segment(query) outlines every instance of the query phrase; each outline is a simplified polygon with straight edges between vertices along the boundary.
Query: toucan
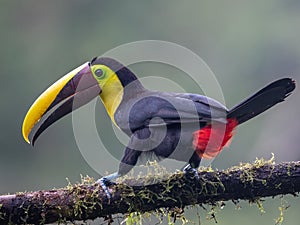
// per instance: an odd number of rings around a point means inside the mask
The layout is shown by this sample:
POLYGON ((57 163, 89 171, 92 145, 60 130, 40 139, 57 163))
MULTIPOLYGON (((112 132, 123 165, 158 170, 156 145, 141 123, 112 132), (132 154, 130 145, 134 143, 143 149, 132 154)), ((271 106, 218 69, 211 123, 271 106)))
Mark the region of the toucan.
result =
POLYGON ((221 103, 204 95, 188 93, 170 93, 146 89, 137 77, 130 69, 114 59, 106 57, 96 57, 85 63, 61 78, 40 95, 30 108, 25 116, 22 128, 22 133, 25 140, 33 145, 42 132, 56 121, 78 108, 86 104, 96 97, 100 97, 112 122, 129 137, 129 142, 125 149, 117 171, 101 178, 96 182, 102 186, 109 199, 111 196, 108 187, 115 179, 128 173, 137 163, 141 159, 149 160, 154 158, 158 161, 167 158, 183 161, 187 163, 183 170, 186 174, 193 174, 197 177, 197 169, 202 158, 210 159, 216 157, 224 146, 228 145, 235 132, 235 128, 239 125, 256 116, 285 99, 295 88, 295 81, 290 78, 283 78, 271 83, 229 110, 221 103))

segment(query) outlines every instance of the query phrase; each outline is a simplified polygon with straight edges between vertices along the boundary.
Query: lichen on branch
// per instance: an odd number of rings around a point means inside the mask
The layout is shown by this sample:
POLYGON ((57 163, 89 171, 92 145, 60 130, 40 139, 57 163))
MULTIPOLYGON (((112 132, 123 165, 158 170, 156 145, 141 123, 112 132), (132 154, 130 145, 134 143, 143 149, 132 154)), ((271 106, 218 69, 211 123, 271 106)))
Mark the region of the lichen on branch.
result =
POLYGON ((0 224, 22 224, 26 223, 37 224, 47 224, 47 223, 94 219, 101 217, 108 218, 114 214, 126 214, 134 212, 140 213, 156 211, 165 208, 176 208, 183 209, 185 206, 208 203, 213 205, 221 201, 249 200, 255 202, 260 198, 280 195, 291 194, 295 196, 300 192, 300 162, 289 162, 276 164, 271 160, 267 161, 261 160, 257 160, 253 163, 241 164, 225 170, 215 170, 203 168, 199 171, 199 180, 185 176, 181 171, 167 176, 159 177, 156 175, 151 175, 137 179, 127 179, 118 184, 109 187, 112 193, 112 199, 108 200, 101 187, 94 184, 94 180, 89 178, 83 179, 83 183, 74 185, 70 184, 65 188, 42 191, 19 193, 11 195, 4 195, 0 196, 0 224))

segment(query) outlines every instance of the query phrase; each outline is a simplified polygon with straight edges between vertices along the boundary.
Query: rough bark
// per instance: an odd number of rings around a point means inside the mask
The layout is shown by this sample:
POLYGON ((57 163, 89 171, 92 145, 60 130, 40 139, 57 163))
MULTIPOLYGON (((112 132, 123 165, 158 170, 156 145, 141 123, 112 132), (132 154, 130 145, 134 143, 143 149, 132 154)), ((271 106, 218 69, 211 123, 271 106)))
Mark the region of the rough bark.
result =
POLYGON ((0 196, 0 224, 6 224, 10 223, 19 224, 29 223, 30 224, 43 224, 64 221, 69 221, 93 219, 100 217, 106 217, 117 213, 140 212, 150 211, 161 208, 183 207, 189 205, 205 203, 213 203, 218 201, 237 200, 241 199, 250 200, 254 200, 259 198, 280 195, 291 194, 296 195, 300 190, 300 162, 292 162, 277 164, 270 162, 257 161, 253 164, 245 164, 221 171, 203 170, 199 172, 200 179, 199 180, 186 176, 182 173, 173 174, 163 178, 153 177, 147 177, 136 180, 127 180, 121 184, 110 186, 113 198, 109 201, 101 188, 97 185, 79 184, 56 190, 31 192, 0 196))

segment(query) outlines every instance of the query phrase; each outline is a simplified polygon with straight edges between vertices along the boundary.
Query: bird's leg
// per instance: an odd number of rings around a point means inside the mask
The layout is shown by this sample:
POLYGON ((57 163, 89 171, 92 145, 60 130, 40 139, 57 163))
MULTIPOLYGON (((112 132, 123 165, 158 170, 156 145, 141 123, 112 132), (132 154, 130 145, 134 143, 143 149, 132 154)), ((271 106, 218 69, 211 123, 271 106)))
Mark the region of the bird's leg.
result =
POLYGON ((183 168, 183 172, 185 173, 187 177, 191 178, 195 178, 195 179, 199 180, 199 175, 197 169, 199 167, 201 159, 196 152, 194 152, 190 159, 188 164, 183 168))
POLYGON ((108 189, 108 186, 113 185, 116 183, 112 181, 112 180, 117 178, 121 176, 118 172, 115 172, 115 173, 105 176, 101 178, 96 181, 97 184, 101 184, 100 185, 106 194, 109 200, 110 198, 111 200, 111 194, 108 189))

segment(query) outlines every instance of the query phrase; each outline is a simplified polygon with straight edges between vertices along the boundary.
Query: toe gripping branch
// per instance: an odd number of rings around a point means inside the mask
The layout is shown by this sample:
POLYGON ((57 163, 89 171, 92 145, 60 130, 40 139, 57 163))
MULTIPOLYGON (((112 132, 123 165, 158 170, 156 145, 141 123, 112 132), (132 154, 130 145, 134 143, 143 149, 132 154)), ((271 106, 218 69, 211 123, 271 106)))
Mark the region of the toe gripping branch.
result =
POLYGON ((192 165, 189 164, 187 165, 183 168, 183 172, 185 173, 186 177, 190 179, 194 179, 198 180, 200 179, 197 169, 190 166, 192 165))
POLYGON ((108 199, 110 200, 112 197, 112 196, 108 188, 108 186, 110 186, 116 184, 105 177, 104 177, 96 181, 96 183, 100 185, 106 194, 108 199))
POLYGON ((118 178, 119 176, 120 178, 120 174, 116 172, 116 173, 111 174, 101 178, 95 182, 98 184, 100 184, 100 185, 106 194, 108 199, 110 200, 112 197, 112 196, 108 188, 108 186, 111 186, 117 184, 111 180, 118 178))

